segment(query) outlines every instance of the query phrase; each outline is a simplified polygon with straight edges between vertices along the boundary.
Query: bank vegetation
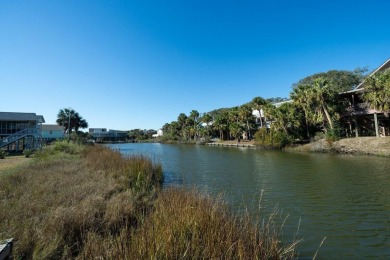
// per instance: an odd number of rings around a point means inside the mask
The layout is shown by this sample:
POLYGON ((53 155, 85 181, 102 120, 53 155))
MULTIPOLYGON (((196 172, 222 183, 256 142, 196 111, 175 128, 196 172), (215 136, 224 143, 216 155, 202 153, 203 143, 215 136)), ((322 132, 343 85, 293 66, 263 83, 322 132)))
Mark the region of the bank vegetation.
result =
MULTIPOLYGON (((161 137, 161 141, 194 142, 201 140, 207 142, 213 140, 237 140, 242 139, 255 140, 257 145, 270 148, 282 148, 291 144, 303 144, 323 139, 330 143, 345 137, 354 137, 357 130, 351 130, 343 116, 351 105, 344 95, 339 95, 351 90, 364 80, 366 89, 360 98, 373 109, 378 109, 390 114, 390 68, 367 77, 367 69, 357 69, 353 71, 344 71, 332 70, 327 72, 314 74, 304 78, 293 84, 289 98, 275 98, 265 99, 261 97, 255 97, 249 102, 242 105, 229 108, 221 108, 202 114, 193 109, 188 115, 181 113, 176 120, 165 124, 162 129, 165 134, 161 137), (254 116, 253 111, 257 111, 258 115, 254 116)), ((364 132, 359 135, 375 136, 375 132, 370 127, 366 127, 364 132)))

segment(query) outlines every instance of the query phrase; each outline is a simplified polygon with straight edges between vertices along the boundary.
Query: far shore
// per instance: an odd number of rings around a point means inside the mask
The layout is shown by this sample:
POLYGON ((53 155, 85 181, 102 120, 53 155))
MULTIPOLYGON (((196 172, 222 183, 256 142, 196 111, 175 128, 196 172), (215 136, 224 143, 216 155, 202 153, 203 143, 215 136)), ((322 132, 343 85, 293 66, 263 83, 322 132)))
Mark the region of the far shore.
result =
MULTIPOLYGON (((345 138, 338 141, 329 142, 323 139, 306 144, 292 145, 282 149, 287 152, 299 152, 322 153, 347 154, 358 155, 370 155, 375 156, 390 157, 390 137, 379 137, 381 138, 373 137, 356 137, 352 138, 345 138)), ((222 141, 214 143, 221 146, 240 147, 248 147, 260 149, 272 149, 270 148, 264 147, 257 145, 255 141, 251 140, 252 141, 242 140, 239 142, 236 140, 230 140, 228 141, 222 141)))
POLYGON ((304 152, 327 153, 347 154, 362 155, 369 155, 386 157, 390 157, 390 137, 356 137, 352 138, 345 138, 338 141, 333 142, 329 142, 323 139, 313 142, 307 144, 288 147, 284 149, 285 151, 298 152, 304 152))

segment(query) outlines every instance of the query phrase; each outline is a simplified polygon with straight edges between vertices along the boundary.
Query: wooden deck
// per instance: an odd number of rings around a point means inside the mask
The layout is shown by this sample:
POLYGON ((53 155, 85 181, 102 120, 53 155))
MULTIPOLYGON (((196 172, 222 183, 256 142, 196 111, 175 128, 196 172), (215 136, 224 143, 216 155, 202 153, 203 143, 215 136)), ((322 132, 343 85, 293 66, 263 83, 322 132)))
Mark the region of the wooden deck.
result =
POLYGON ((253 144, 251 143, 239 142, 241 143, 235 142, 215 142, 211 143, 206 143, 206 145, 213 146, 231 147, 242 147, 251 148, 255 148, 257 147, 253 144))

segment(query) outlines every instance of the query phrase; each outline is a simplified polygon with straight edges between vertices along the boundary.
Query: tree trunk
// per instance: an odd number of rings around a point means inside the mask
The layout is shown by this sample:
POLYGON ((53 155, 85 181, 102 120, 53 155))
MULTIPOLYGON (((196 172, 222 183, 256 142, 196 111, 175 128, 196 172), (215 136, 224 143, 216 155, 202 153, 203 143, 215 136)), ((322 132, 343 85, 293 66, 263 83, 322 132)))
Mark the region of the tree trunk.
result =
POLYGON ((307 114, 306 110, 304 110, 305 118, 306 130, 307 138, 310 139, 309 128, 308 123, 307 114))
POLYGON ((331 118, 325 106, 323 104, 322 108, 323 106, 323 110, 325 114, 331 130, 333 130, 333 123, 331 118))

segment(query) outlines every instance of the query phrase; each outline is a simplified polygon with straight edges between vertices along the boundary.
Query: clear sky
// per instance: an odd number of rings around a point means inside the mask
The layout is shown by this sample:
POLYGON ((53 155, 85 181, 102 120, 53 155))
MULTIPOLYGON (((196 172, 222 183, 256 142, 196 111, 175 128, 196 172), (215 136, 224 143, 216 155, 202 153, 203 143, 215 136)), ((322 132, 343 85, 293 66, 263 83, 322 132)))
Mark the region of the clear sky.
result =
POLYGON ((165 123, 175 120, 181 111, 188 115, 193 108, 203 113, 217 108, 241 105, 256 96, 269 97, 288 97, 293 83, 309 75, 334 69, 343 70, 352 70, 358 67, 368 67, 373 70, 390 57, 390 0, 294 0, 286 1, 240 0, 228 1, 179 0, 175 1, 122 0, 56 0, 38 1, 0 0, 0 111, 19 112, 33 112, 43 115, 48 123, 54 123, 59 109, 70 107, 79 112, 88 122, 90 127, 126 130, 135 128, 148 129, 158 129, 165 123))

